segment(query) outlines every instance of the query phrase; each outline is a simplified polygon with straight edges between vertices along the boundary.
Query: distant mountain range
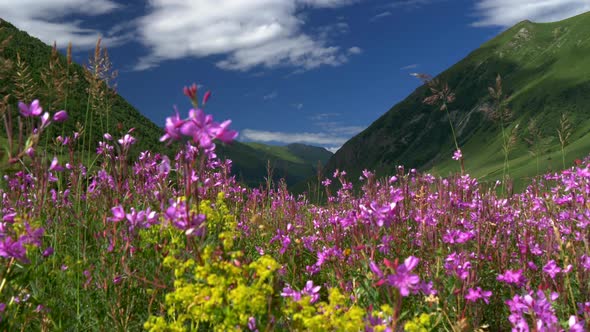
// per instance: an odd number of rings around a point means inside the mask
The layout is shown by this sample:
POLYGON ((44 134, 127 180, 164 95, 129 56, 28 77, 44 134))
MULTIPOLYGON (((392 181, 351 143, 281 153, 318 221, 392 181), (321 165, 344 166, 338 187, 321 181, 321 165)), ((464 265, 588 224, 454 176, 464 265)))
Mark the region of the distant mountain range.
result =
MULTIPOLYGON (((483 111, 493 102, 487 87, 493 87, 498 73, 502 76, 504 95, 508 95, 507 104, 513 114, 512 119, 506 122, 506 131, 512 131, 518 123, 516 144, 509 158, 511 177, 518 181, 537 174, 536 159, 529 151, 534 144, 540 143, 539 171, 562 169, 561 147, 557 132, 564 113, 572 126, 572 133, 566 148, 566 166, 571 166, 575 158, 582 158, 590 153, 590 21, 590 12, 560 22, 540 24, 524 21, 500 34, 436 77, 440 82, 447 82, 456 95, 456 100, 449 105, 451 119, 455 125, 467 172, 484 180, 501 179, 504 159, 500 126, 489 119, 483 111), (532 121, 537 124, 536 129, 529 128, 532 121)), ((337 169, 346 169, 355 179, 364 168, 376 170, 382 175, 394 172, 397 165, 429 171, 439 175, 446 175, 459 171, 459 163, 451 159, 454 148, 447 115, 422 101, 432 94, 424 84, 373 123, 368 128, 351 139, 330 159, 326 167, 326 175, 337 169)))
MULTIPOLYGON (((317 172, 318 163, 324 166, 332 153, 323 148, 299 144, 293 144, 286 146, 271 146, 262 144, 235 142, 229 145, 218 144, 218 155, 223 158, 233 159, 233 172, 239 181, 253 187, 264 184, 268 175, 266 170, 271 169, 273 181, 277 182, 280 178, 284 178, 287 185, 291 186, 314 176, 317 172)), ((11 35, 11 41, 0 55, 0 63, 7 60, 13 63, 12 68, 0 80, 0 99, 7 93, 13 94, 9 102, 15 106, 18 100, 14 97, 15 85, 14 78, 17 71, 17 52, 22 62, 30 67, 31 81, 35 91, 35 98, 39 98, 46 111, 48 107, 43 97, 52 93, 43 83, 41 72, 47 68, 52 52, 50 46, 18 29, 8 22, 0 19, 0 44, 11 35)), ((172 155, 178 146, 168 147, 158 141, 163 133, 163 129, 145 117, 122 97, 116 93, 112 101, 112 109, 108 123, 104 119, 104 114, 95 114, 92 129, 93 136, 91 146, 95 147, 105 130, 114 136, 123 134, 131 128, 136 128, 133 134, 138 140, 133 149, 134 155, 146 150, 172 155)), ((74 63, 70 69, 79 77, 78 83, 69 92, 66 108, 70 117, 64 126, 63 132, 69 135, 77 129, 77 124, 85 123, 89 84, 84 75, 84 67, 74 63)), ((54 111, 64 108, 62 103, 49 110, 54 111)), ((60 62, 64 67, 67 59, 60 54, 60 62)), ((0 144, 6 141, 2 138, 4 131, 0 129, 0 144)))
POLYGON ((235 142, 230 145, 222 145, 218 146, 219 154, 233 161, 233 170, 238 179, 250 186, 256 187, 268 177, 270 171, 273 180, 276 184, 280 179, 284 179, 288 187, 304 182, 309 179, 317 177, 318 169, 318 165, 324 166, 332 155, 331 152, 323 148, 301 144, 292 144, 285 146, 273 146, 257 143, 245 143, 235 142))

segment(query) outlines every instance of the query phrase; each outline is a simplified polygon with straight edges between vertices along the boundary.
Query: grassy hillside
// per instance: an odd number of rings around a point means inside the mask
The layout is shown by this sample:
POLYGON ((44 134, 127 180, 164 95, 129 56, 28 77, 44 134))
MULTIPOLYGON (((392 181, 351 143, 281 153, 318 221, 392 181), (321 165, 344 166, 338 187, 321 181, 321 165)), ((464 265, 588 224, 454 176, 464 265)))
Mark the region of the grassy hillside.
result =
MULTIPOLYGON (((55 96, 59 93, 53 84, 44 84, 43 74, 49 72, 49 65, 53 49, 36 38, 30 36, 25 32, 19 30, 9 23, 0 19, 0 41, 12 38, 0 55, 4 62, 8 61, 13 64, 0 81, 0 85, 5 92, 2 97, 6 94, 10 94, 9 105, 15 105, 20 99, 30 103, 33 98, 40 100, 44 110, 52 112, 62 109, 67 109, 70 118, 63 126, 62 131, 70 136, 73 131, 80 131, 79 125, 87 123, 86 119, 89 96, 88 91, 91 85, 83 67, 74 63, 68 65, 66 57, 58 54, 56 64, 61 70, 54 70, 54 76, 47 80, 52 83, 59 81, 63 82, 61 93, 65 96, 60 101, 55 96), (18 87, 18 75, 29 74, 31 79, 25 89, 18 87), (21 67, 16 55, 20 56, 21 67)), ((89 108, 88 117, 93 121, 88 121, 91 125, 83 129, 92 136, 90 145, 94 147, 104 132, 109 132, 115 136, 123 133, 131 128, 135 128, 135 136, 141 137, 135 149, 137 151, 149 150, 162 151, 162 145, 158 140, 163 131, 112 90, 102 85, 104 96, 102 101, 96 101, 96 107, 89 108)), ((100 75, 109 75, 113 72, 104 72, 100 75)), ((15 106, 12 111, 16 113, 15 106)))
MULTIPOLYGON (((0 42, 10 39, 0 54, 0 64, 7 67, 0 77, 0 99, 9 94, 8 103, 14 116, 18 113, 15 106, 20 99, 30 103, 34 99, 39 99, 44 109, 52 113, 61 109, 67 109, 70 119, 62 125, 60 124, 49 134, 53 137, 60 133, 70 135, 75 131, 86 131, 88 140, 77 148, 86 151, 94 151, 97 143, 105 132, 109 132, 117 139, 131 128, 135 128, 134 135, 138 140, 132 151, 132 156, 146 150, 173 155, 178 145, 166 146, 158 141, 164 131, 144 116, 111 88, 104 84, 104 78, 113 79, 114 70, 108 67, 109 62, 103 50, 99 50, 98 58, 92 59, 103 64, 98 74, 101 81, 97 88, 93 86, 90 72, 74 62, 68 62, 68 58, 58 53, 54 55, 53 71, 48 70, 52 55, 52 48, 41 41, 16 28, 9 23, 0 19, 0 42), (26 81, 26 88, 18 86, 26 81), (93 97, 92 92, 99 94, 98 98, 93 97), (90 124, 82 129, 84 123, 90 124), (50 72, 54 76, 46 76, 50 72)), ((273 180, 277 181, 284 177, 288 185, 292 185, 315 174, 318 160, 324 165, 332 154, 324 149, 297 144, 281 147, 269 146, 262 144, 242 144, 236 142, 226 147, 219 143, 218 155, 233 160, 233 173, 245 184, 256 187, 266 181, 268 160, 273 170, 273 180)), ((0 145, 6 146, 5 134, 3 129, 0 133, 0 145)))
MULTIPOLYGON (((549 169, 555 170, 563 167, 557 131, 562 114, 566 113, 573 126, 573 131, 565 153, 566 166, 590 153, 590 65, 587 60, 590 49, 590 12, 560 22, 540 24, 524 21, 509 29, 471 53, 467 57, 439 75, 436 79, 447 82, 456 95, 456 100, 449 105, 450 116, 457 130, 458 141, 464 155, 467 172, 484 180, 501 178, 504 162, 501 128, 484 115, 483 110, 493 103, 487 88, 494 85, 497 74, 502 75, 504 95, 510 95, 506 102, 514 115, 506 124, 506 130, 510 131, 519 123, 518 138, 509 157, 510 176, 518 181, 537 174, 536 159, 529 152, 530 147, 525 140, 529 133, 528 126, 534 118, 544 143, 539 161, 540 172, 549 169)), ((393 107, 364 131, 350 140, 332 157, 327 166, 328 171, 338 168, 357 174, 364 168, 375 169, 382 174, 391 173, 398 164, 446 175, 459 170, 459 163, 451 159, 454 148, 447 115, 422 101, 432 93, 422 85, 404 100, 393 107)))

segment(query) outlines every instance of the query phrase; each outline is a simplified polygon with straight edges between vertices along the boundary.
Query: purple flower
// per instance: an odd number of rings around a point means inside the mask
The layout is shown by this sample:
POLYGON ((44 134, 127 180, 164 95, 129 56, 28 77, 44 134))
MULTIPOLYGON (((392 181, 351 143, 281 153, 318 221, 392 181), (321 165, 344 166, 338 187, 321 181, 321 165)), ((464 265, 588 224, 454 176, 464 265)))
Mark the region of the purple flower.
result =
POLYGON ((220 124, 216 130, 215 137, 216 138, 225 143, 229 143, 233 141, 238 135, 239 134, 235 131, 227 129, 231 123, 231 120, 226 120, 220 124))
POLYGON ((181 119, 177 110, 176 114, 166 119, 165 129, 165 133, 160 139, 161 143, 169 139, 178 140, 181 138, 181 134, 180 129, 185 121, 181 119))
POLYGON ((22 102, 19 102, 18 105, 21 115, 25 117, 29 117, 33 116, 36 117, 41 115, 43 111, 43 110, 39 103, 39 100, 35 99, 30 105, 30 106, 22 102))
POLYGON ((411 291, 415 290, 420 281, 419 276, 409 273, 418 265, 419 259, 413 256, 410 256, 397 268, 395 274, 388 276, 387 279, 388 284, 395 287, 399 289, 401 295, 405 297, 409 295, 411 291))
POLYGON ((249 317, 248 322, 248 327, 250 331, 258 331, 256 327, 256 321, 255 317, 249 317))
POLYGON ((476 302, 479 299, 483 299, 483 301, 487 304, 489 304, 489 298, 491 297, 492 293, 491 291, 483 291, 481 287, 476 287, 475 289, 473 288, 468 289, 468 294, 464 297, 468 300, 472 302, 476 302))
POLYGON ((50 165, 49 170, 49 171, 53 171, 60 172, 64 170, 64 169, 60 164, 59 166, 59 162, 57 158, 58 157, 54 157, 50 165))
POLYGON ((558 324, 558 320, 551 302, 556 300, 558 295, 553 292, 548 300, 543 291, 540 290, 535 293, 531 291, 527 294, 523 296, 515 295, 512 299, 505 302, 508 306, 511 312, 509 319, 513 327, 513 331, 530 331, 524 315, 534 314, 536 318, 534 325, 537 331, 552 331, 559 326, 558 324))
MULTIPOLYGON (((50 116, 48 112, 44 112, 42 116, 41 117, 41 127, 42 129, 47 127, 51 122, 50 120, 50 116)), ((33 130, 36 132, 37 130, 38 129, 33 130)))
POLYGON ((124 137, 118 140, 119 144, 125 149, 129 148, 132 145, 136 142, 136 139, 129 134, 125 134, 124 137))
POLYGON ((51 247, 49 247, 45 249, 42 254, 44 256, 42 257, 47 257, 51 256, 54 252, 54 249, 51 247))
POLYGON ((543 268, 543 271, 548 274, 553 280, 557 274, 561 272, 561 268, 559 268, 554 260, 550 260, 543 268))
POLYGON ((590 270, 590 256, 584 255, 582 255, 582 264, 581 262, 582 267, 586 270, 590 270))
POLYGON ((27 262, 26 255, 26 250, 23 242, 20 238, 17 242, 10 237, 6 237, 3 241, 0 241, 0 257, 9 258, 15 258, 23 262, 27 262))
POLYGON ((313 285, 313 281, 309 280, 308 280, 305 287, 302 291, 301 293, 302 295, 306 295, 311 297, 310 303, 315 303, 319 298, 319 291, 321 288, 321 286, 315 286, 313 285))
POLYGON ((203 100, 203 106, 205 105, 210 98, 211 96, 211 91, 207 91, 204 95, 203 100))
POLYGON ((292 287, 288 284, 286 284, 286 285, 283 289, 280 295, 283 297, 287 298, 288 297, 297 302, 301 300, 301 293, 291 288, 292 287))
POLYGON ((568 320, 569 332, 583 332, 585 331, 584 326, 584 321, 582 320, 578 320, 576 316, 572 315, 568 320))
POLYGON ((377 277, 382 278, 383 278, 383 273, 379 268, 375 262, 371 261, 370 261, 369 265, 370 269, 377 277))
POLYGON ((126 218, 126 215, 124 210, 122 206, 120 205, 117 206, 112 208, 111 211, 113 213, 113 217, 109 218, 108 220, 113 222, 117 222, 122 220, 126 218))
POLYGON ((68 115, 66 111, 65 110, 61 110, 61 111, 56 112, 53 117, 53 121, 58 123, 66 121, 68 119, 68 115))
POLYGON ((516 285, 519 287, 521 287, 526 283, 526 279, 523 275, 523 269, 516 270, 518 271, 507 270, 502 274, 498 275, 497 280, 503 282, 516 285))
POLYGON ((452 158, 454 160, 459 160, 463 157, 462 154, 461 150, 459 149, 455 151, 452 158))

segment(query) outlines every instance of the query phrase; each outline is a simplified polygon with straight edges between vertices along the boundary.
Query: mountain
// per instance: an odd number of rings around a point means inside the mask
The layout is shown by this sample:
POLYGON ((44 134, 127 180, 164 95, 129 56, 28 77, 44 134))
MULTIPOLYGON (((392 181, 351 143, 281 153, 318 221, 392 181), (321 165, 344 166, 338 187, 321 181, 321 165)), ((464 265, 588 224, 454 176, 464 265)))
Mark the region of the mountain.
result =
MULTIPOLYGON (((65 108, 68 112, 69 118, 59 130, 69 136, 73 131, 80 131, 77 124, 86 124, 86 111, 89 98, 87 90, 90 85, 85 76, 83 67, 73 62, 69 67, 69 77, 78 77, 74 84, 70 86, 67 92, 67 103, 63 101, 59 103, 55 102, 53 106, 49 105, 49 99, 57 94, 56 89, 43 83, 42 74, 49 66, 49 62, 52 56, 52 48, 36 38, 30 36, 4 20, 0 19, 0 42, 11 38, 6 47, 0 55, 0 59, 3 63, 11 62, 12 66, 0 81, 0 87, 10 95, 9 104, 14 106, 19 101, 18 94, 30 94, 30 99, 39 99, 44 110, 52 112, 65 108), (29 73, 28 87, 24 91, 16 86, 14 77, 20 73, 29 73), (21 59, 23 66, 19 68, 17 54, 21 59)), ((148 150, 171 153, 158 141, 164 131, 144 116, 123 98, 109 89, 111 93, 109 100, 110 104, 110 109, 107 122, 107 108, 102 106, 90 111, 89 118, 93 119, 85 130, 92 133, 92 142, 90 146, 95 147, 97 142, 102 139, 102 134, 108 132, 117 137, 125 133, 131 128, 135 128, 134 136, 141 138, 134 147, 135 155, 140 151, 148 150)), ((57 61, 62 69, 68 68, 67 60, 63 55, 57 54, 57 61)), ((56 75, 58 80, 70 80, 62 75, 56 75)), ((4 94, 0 89, 0 96, 4 98, 4 94)), ((12 112, 16 112, 15 106, 12 112)))
MULTIPOLYGON (((77 125, 86 123, 87 104, 89 99, 87 90, 90 86, 83 67, 75 63, 71 63, 69 77, 77 76, 77 82, 71 85, 67 91, 67 101, 55 102, 56 88, 44 83, 42 73, 46 72, 52 53, 52 48, 36 38, 30 36, 0 18, 0 46, 7 38, 12 38, 0 53, 0 99, 10 92, 9 104, 14 105, 19 101, 15 95, 30 93, 30 99, 39 98, 44 109, 52 112, 65 108, 68 112, 69 118, 58 131, 68 135, 77 130, 77 125), (14 78, 19 70, 28 72, 30 79, 26 82, 29 86, 24 92, 16 86, 14 78), (8 70, 2 70, 4 64, 13 63, 8 70), (17 53, 23 65, 18 67, 17 53), (48 105, 50 100, 54 101, 54 107, 48 105)), ((245 144, 235 142, 229 145, 218 144, 218 155, 222 158, 233 159, 233 172, 239 180, 250 186, 256 187, 264 183, 267 172, 268 160, 273 170, 273 180, 278 181, 283 176, 289 186, 316 175, 318 162, 324 165, 332 154, 325 149, 299 144, 294 144, 282 147, 251 143, 245 144)), ((92 142, 85 145, 94 148, 104 132, 109 132, 116 138, 121 136, 131 128, 135 128, 133 135, 138 139, 136 144, 132 149, 132 156, 136 156, 139 152, 147 150, 163 153, 172 156, 179 145, 167 146, 158 141, 164 130, 144 116, 123 98, 110 89, 104 89, 111 92, 108 119, 106 115, 107 108, 102 104, 90 112, 90 126, 84 130, 92 134, 92 142)), ((67 59, 62 55, 56 54, 57 63, 54 67, 68 68, 67 59)), ((4 131, 0 130, 0 145, 5 145, 4 131)), ((111 73, 105 72, 103 76, 107 77, 111 73)), ((14 106, 11 110, 16 113, 14 106)))
POLYGON ((285 146, 274 146, 251 142, 245 143, 235 142, 227 146, 219 146, 219 154, 225 156, 233 161, 233 170, 237 176, 237 179, 250 186, 255 187, 264 182, 268 175, 268 167, 270 166, 273 181, 277 182, 283 178, 288 187, 291 187, 298 183, 317 176, 317 168, 318 164, 325 165, 327 161, 332 155, 332 153, 323 148, 301 144, 292 144, 285 146))
MULTIPOLYGON (((515 132, 519 136, 509 156, 509 174, 516 182, 537 174, 536 159, 530 152, 530 144, 524 139, 536 131, 528 128, 533 120, 542 139, 532 139, 532 143, 543 143, 539 160, 539 172, 562 168, 561 146, 556 134, 564 112, 572 128, 572 134, 565 149, 565 164, 569 167, 574 159, 585 157, 590 151, 590 64, 587 60, 590 53, 590 12, 559 22, 542 24, 524 21, 503 32, 436 77, 439 82, 446 82, 456 95, 456 100, 448 105, 451 120, 454 124, 464 157, 467 172, 484 180, 501 179, 504 162, 502 131, 484 112, 493 102, 487 87, 493 87, 498 74, 502 75, 502 90, 508 98, 506 102, 513 115, 511 120, 506 122, 506 132, 515 132)), ((368 128, 351 139, 330 159, 326 167, 326 175, 337 169, 345 169, 356 179, 363 168, 376 170, 381 175, 394 173, 397 164, 443 175, 459 171, 459 162, 450 159, 455 149, 447 115, 434 107, 423 103, 424 99, 432 94, 424 84, 373 123, 368 128)))

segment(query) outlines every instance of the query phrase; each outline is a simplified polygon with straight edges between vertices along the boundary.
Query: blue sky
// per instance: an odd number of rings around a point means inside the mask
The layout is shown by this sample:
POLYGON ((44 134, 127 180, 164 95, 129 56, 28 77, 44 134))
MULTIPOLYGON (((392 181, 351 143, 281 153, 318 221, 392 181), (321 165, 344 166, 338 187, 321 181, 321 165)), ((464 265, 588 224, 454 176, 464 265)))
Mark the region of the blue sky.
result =
POLYGON ((85 63, 99 35, 103 37, 114 65, 119 71, 118 92, 155 123, 162 126, 176 104, 185 115, 190 105, 182 93, 183 86, 196 82, 201 85, 201 94, 211 89, 213 96, 206 110, 218 120, 233 119, 232 127, 240 132, 240 140, 279 144, 302 142, 335 150, 412 92, 420 83, 409 75, 414 72, 437 74, 455 63, 506 28, 524 19, 540 22, 560 20, 590 10, 590 3, 586 0, 240 0, 149 0, 139 1, 103 0, 0 0, 0 17, 49 44, 55 40, 61 48, 71 41, 75 48, 75 58, 80 63, 85 63))

